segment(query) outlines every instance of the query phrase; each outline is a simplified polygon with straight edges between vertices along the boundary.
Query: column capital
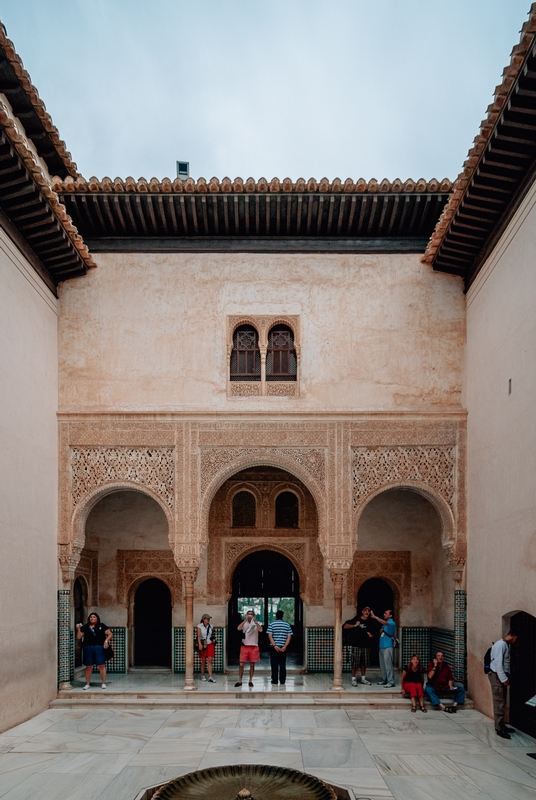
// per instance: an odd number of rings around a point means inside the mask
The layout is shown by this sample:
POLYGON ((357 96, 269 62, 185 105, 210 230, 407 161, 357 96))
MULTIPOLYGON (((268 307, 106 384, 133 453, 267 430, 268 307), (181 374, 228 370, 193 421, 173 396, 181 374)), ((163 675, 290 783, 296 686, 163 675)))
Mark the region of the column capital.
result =
POLYGON ((192 591, 195 583, 198 571, 197 567, 187 566, 189 567, 179 567, 180 573, 185 585, 185 590, 191 589, 192 591))

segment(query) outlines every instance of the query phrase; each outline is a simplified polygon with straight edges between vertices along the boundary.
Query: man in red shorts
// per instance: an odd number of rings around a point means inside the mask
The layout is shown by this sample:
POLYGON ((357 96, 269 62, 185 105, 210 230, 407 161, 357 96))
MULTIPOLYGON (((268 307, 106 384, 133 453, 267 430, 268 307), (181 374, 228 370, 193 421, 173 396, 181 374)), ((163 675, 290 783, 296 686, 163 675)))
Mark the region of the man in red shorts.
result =
POLYGON ((258 643, 258 636, 263 630, 261 623, 257 621, 253 610, 249 610, 245 619, 238 626, 238 630, 242 631, 243 637, 240 653, 239 680, 235 683, 235 687, 241 687, 245 664, 249 662, 250 666, 249 687, 253 687, 253 678, 256 662, 260 661, 260 653, 258 643))

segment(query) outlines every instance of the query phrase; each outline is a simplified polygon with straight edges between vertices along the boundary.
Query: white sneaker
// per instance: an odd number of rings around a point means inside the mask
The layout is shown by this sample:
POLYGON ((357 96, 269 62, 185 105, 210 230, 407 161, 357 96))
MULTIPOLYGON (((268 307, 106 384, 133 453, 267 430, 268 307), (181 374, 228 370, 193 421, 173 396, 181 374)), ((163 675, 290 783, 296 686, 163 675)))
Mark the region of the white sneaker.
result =
POLYGON ((207 680, 212 683, 216 683, 216 680, 212 677, 211 677, 207 680))
POLYGON ((90 685, 88 684, 86 684, 83 688, 84 691, 90 689, 90 685))
POLYGON ((207 679, 205 676, 205 675, 202 675, 201 677, 201 681, 205 681, 206 683, 207 679))
POLYGON ((352 678, 351 683, 352 686, 357 687, 358 683, 356 678, 352 678))
POLYGON ((367 680, 363 675, 361 678, 361 684, 367 685, 371 685, 371 682, 367 680))
POLYGON ((105 690, 106 688, 107 690, 107 686, 104 682, 101 687, 101 689, 105 690))

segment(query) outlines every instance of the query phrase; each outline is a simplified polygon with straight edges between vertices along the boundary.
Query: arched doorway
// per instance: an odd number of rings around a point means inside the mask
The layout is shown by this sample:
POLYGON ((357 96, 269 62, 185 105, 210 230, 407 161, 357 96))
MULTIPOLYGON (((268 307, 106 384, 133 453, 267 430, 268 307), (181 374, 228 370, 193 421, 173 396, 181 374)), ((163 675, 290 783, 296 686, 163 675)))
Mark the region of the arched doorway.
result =
POLYGON ((264 630, 259 639, 260 652, 268 655, 269 643, 265 630, 268 625, 275 617, 276 611, 281 608, 284 612, 284 618, 293 628, 293 637, 289 652, 289 656, 294 664, 303 663, 303 608, 300 596, 298 573, 293 563, 285 556, 273 550, 260 550, 245 556, 240 562, 233 573, 232 595, 229 605, 228 662, 236 665, 242 635, 237 630, 237 626, 249 608, 254 609, 257 617, 263 624, 264 630))
POLYGON ((134 663, 136 667, 149 666, 171 667, 172 641, 172 617, 171 594, 167 585, 162 581, 156 578, 148 578, 137 587, 134 598, 134 663))
MULTIPOLYGON (((87 585, 83 577, 78 576, 74 582, 73 591, 74 617, 75 625, 83 624, 87 621, 88 611, 88 603, 87 605, 88 595, 87 585)), ((82 667, 82 641, 75 638, 75 668, 82 667)))
POLYGON ((510 617, 510 627, 518 636, 517 642, 511 646, 510 714, 510 722, 514 726, 532 737, 536 736, 536 706, 527 705, 527 701, 536 696, 536 617, 524 612, 518 612, 510 617))
MULTIPOLYGON (((387 581, 378 577, 367 579, 359 589, 357 597, 357 604, 358 614, 366 606, 370 607, 376 616, 382 618, 384 611, 389 609, 393 611, 393 615, 395 615, 393 590, 387 581)), ((379 642, 380 624, 373 621, 375 635, 371 645, 370 655, 371 657, 371 665, 375 666, 379 666, 379 642)))

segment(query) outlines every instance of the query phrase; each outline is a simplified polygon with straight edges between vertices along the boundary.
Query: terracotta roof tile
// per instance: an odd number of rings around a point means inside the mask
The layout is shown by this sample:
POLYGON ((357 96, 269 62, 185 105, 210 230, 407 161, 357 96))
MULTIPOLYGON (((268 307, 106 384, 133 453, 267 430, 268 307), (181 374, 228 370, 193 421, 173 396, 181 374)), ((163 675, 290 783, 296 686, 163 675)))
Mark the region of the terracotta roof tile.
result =
POLYGON ((281 179, 273 178, 269 183, 264 177, 256 181, 250 177, 245 181, 239 176, 232 181, 227 176, 220 181, 214 177, 207 182, 202 176, 196 182, 192 177, 186 180, 165 178, 160 181, 153 177, 149 182, 142 176, 137 181, 132 177, 128 177, 124 180, 118 177, 113 180, 107 176, 100 180, 94 176, 87 180, 80 176, 63 179, 57 176, 52 179, 53 189, 58 192, 136 192, 140 193, 183 192, 195 193, 221 192, 242 193, 246 192, 269 193, 291 192, 298 193, 313 193, 317 192, 338 193, 369 193, 382 192, 399 193, 450 192, 453 184, 446 178, 441 181, 434 179, 427 181, 421 178, 416 182, 410 179, 404 182, 397 178, 391 182, 384 178, 380 183, 375 178, 367 182, 362 178, 354 182, 350 177, 343 182, 337 177, 330 183, 326 177, 319 182, 312 178, 307 181, 300 177, 294 184, 290 178, 281 179))
POLYGON ((0 125, 26 168, 31 175, 34 182, 53 212, 82 259, 88 268, 96 267, 96 265, 88 249, 55 190, 51 187, 48 177, 44 173, 42 167, 38 164, 33 152, 29 148, 24 138, 18 131, 15 123, 9 114, 7 108, 0 101, 0 125))
POLYGON ((486 118, 482 121, 479 134, 475 137, 473 145, 469 152, 462 171, 453 185, 453 191, 434 230, 422 260, 425 263, 433 264, 437 253, 476 170, 493 131, 496 126, 507 103, 508 98, 526 58, 530 51, 536 37, 536 2, 531 5, 528 19, 524 24, 521 31, 520 42, 513 48, 509 64, 503 71, 503 80, 495 89, 493 102, 488 106, 486 118))
POLYGON ((34 85, 11 41, 7 36, 4 26, 0 22, 0 45, 17 78, 33 107, 40 121, 51 140, 68 173, 73 176, 78 175, 77 166, 73 161, 70 153, 67 149, 65 143, 60 137, 59 133, 50 116, 34 85))

